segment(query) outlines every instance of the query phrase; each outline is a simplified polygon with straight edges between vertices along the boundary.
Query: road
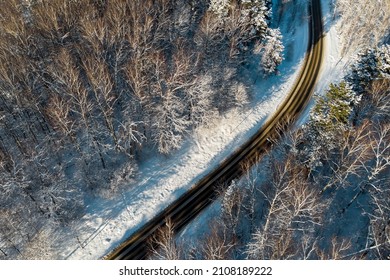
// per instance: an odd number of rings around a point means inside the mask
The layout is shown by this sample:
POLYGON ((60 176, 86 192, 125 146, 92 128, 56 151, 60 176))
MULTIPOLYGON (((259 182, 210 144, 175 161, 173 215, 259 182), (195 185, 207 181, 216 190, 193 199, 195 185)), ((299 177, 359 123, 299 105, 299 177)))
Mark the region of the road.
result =
POLYGON ((223 185, 228 185, 232 180, 241 176, 244 172, 242 166, 244 162, 254 162, 260 153, 269 146, 269 138, 275 136, 275 132, 288 125, 297 118, 309 100, 314 90, 321 68, 324 48, 323 27, 320 0, 312 0, 309 6, 309 41, 307 53, 302 68, 295 84, 291 91, 279 108, 274 114, 250 140, 231 155, 228 159, 223 162, 212 172, 196 184, 193 188, 136 232, 104 258, 107 259, 142 259, 146 257, 148 253, 147 247, 159 228, 163 227, 168 219, 173 223, 174 230, 178 231, 184 226, 203 209, 212 202, 217 195, 217 188, 223 185))

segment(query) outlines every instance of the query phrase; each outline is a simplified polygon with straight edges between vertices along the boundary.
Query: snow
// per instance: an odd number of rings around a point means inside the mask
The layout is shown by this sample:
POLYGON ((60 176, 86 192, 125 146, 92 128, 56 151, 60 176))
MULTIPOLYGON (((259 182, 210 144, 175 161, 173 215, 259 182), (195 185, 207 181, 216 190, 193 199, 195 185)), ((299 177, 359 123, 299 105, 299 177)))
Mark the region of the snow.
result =
MULTIPOLYGON (((277 108, 293 85, 298 74, 306 51, 308 27, 306 17, 306 0, 300 0, 287 3, 290 7, 275 17, 271 27, 278 25, 283 35, 284 52, 285 60, 279 68, 279 75, 273 76, 265 80, 257 79, 253 99, 249 105, 243 109, 235 109, 216 119, 211 125, 197 129, 189 138, 181 149, 168 158, 162 156, 151 158, 139 167, 139 174, 136 179, 134 185, 123 191, 112 200, 96 199, 87 203, 87 214, 75 225, 68 229, 68 236, 60 238, 66 246, 59 254, 60 259, 99 259, 108 253, 154 216, 171 203, 192 186, 201 178, 212 170, 235 149, 244 143, 252 135, 257 131, 266 120, 277 108)), ((343 69, 338 52, 337 33, 330 18, 330 11, 327 7, 328 1, 323 1, 328 41, 323 75, 318 86, 318 91, 327 86, 343 69), (335 71, 336 65, 339 70, 335 71)), ((210 207, 210 212, 206 211, 198 218, 199 224, 194 223, 195 228, 185 230, 189 234, 200 234, 204 229, 205 219, 220 207, 217 202, 210 207)), ((275 2, 273 14, 277 13, 275 2)))

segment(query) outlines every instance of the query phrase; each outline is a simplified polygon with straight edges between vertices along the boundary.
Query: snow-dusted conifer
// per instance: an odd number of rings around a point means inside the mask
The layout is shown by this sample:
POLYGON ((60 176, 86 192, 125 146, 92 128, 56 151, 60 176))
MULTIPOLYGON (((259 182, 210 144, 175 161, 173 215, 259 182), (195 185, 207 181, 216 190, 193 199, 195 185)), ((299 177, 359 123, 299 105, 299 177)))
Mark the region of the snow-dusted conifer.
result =
POLYGON ((338 85, 331 84, 330 87, 325 96, 319 98, 316 105, 312 111, 310 117, 310 121, 306 129, 307 129, 306 137, 308 137, 307 141, 311 143, 307 148, 305 152, 308 157, 308 165, 312 168, 322 165, 322 161, 324 154, 338 146, 342 132, 347 130, 349 126, 349 122, 353 108, 353 104, 358 103, 359 99, 354 93, 346 82, 342 82, 338 85))
POLYGON ((211 11, 215 14, 223 21, 230 17, 230 19, 234 18, 235 14, 234 12, 235 8, 239 8, 239 15, 237 18, 241 25, 242 24, 241 28, 245 29, 246 35, 248 38, 252 38, 254 36, 258 36, 263 40, 268 29, 268 20, 271 15, 271 10, 269 7, 270 0, 244 0, 233 2, 233 4, 231 0, 211 0, 209 8, 209 11, 211 11))
POLYGON ((325 96, 325 97, 320 98, 312 113, 311 117, 312 123, 321 128, 321 129, 330 130, 337 128, 338 129, 347 124, 352 110, 352 105, 357 101, 354 94, 346 83, 342 81, 338 86, 331 84, 329 89, 325 96))
POLYGON ((227 16, 228 14, 231 0, 211 0, 210 3, 209 10, 215 13, 219 18, 223 18, 227 16))
POLYGON ((262 56, 261 61, 261 65, 265 73, 268 74, 274 73, 277 69, 277 67, 284 59, 283 55, 284 47, 282 43, 282 37, 281 33, 279 29, 269 29, 268 34, 266 38, 266 42, 263 48, 262 56))
POLYGON ((253 35, 258 33, 261 37, 265 35, 268 28, 268 24, 267 19, 270 17, 271 13, 270 9, 267 7, 270 1, 266 0, 242 0, 241 2, 243 7, 242 14, 246 19, 252 26, 250 33, 253 35))
POLYGON ((368 49, 362 53, 360 55, 358 62, 353 65, 351 74, 347 77, 348 81, 352 84, 354 90, 358 93, 362 93, 365 89, 369 82, 379 78, 390 78, 390 45, 386 44, 378 48, 374 48, 368 49))

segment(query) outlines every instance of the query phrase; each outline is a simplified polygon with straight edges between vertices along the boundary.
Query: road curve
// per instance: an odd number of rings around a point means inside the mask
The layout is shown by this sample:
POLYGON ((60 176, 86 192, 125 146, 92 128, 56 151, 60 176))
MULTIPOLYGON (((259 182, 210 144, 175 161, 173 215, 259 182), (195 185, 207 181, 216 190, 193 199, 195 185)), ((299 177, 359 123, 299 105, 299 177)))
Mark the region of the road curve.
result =
POLYGON ((290 93, 275 113, 255 135, 245 144, 232 154, 233 155, 223 162, 212 172, 200 181, 185 194, 136 232, 104 258, 112 260, 125 259, 142 259, 146 257, 148 253, 147 245, 156 233, 158 229, 165 225, 165 221, 170 220, 173 224, 174 230, 178 231, 185 225, 212 201, 217 195, 217 187, 223 185, 228 185, 233 179, 237 178, 243 174, 242 163, 247 162, 254 162, 259 153, 263 151, 269 144, 268 140, 282 124, 291 123, 291 120, 295 120, 309 100, 312 94, 320 72, 323 59, 323 54, 324 46, 322 17, 320 0, 312 0, 309 6, 309 39, 308 48, 304 63, 297 80, 290 93))

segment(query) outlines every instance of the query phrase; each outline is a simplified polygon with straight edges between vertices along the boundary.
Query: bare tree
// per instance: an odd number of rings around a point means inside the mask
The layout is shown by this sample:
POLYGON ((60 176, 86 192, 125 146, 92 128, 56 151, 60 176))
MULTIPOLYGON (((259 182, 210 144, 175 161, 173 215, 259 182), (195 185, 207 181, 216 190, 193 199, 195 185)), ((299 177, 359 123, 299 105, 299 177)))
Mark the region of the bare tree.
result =
POLYGON ((303 257, 300 252, 296 247, 300 239, 308 240, 306 234, 312 232, 314 228, 320 225, 321 219, 321 214, 326 204, 319 200, 319 193, 316 189, 309 185, 305 178, 304 173, 294 163, 290 155, 285 161, 277 162, 274 158, 272 166, 273 173, 271 184, 262 188, 261 191, 266 202, 267 210, 262 220, 261 225, 253 235, 253 239, 248 245, 246 252, 250 258, 261 259, 283 259, 303 257))
POLYGON ((211 85, 212 81, 212 77, 209 75, 203 75, 195 78, 193 83, 185 92, 187 100, 188 109, 188 118, 191 124, 196 127, 205 124, 209 123, 217 114, 217 110, 213 107, 212 100, 212 89, 211 85))
POLYGON ((367 163, 366 168, 368 177, 368 181, 375 183, 376 181, 381 179, 379 175, 389 169, 390 165, 390 124, 384 124, 382 125, 376 125, 373 131, 369 134, 370 142, 370 152, 372 156, 373 163, 367 163))
POLYGON ((66 136, 74 136, 75 131, 74 127, 75 121, 70 118, 70 106, 68 102, 64 99, 57 95, 51 97, 49 103, 50 104, 46 110, 46 113, 49 117, 52 123, 54 128, 58 130, 66 136))
POLYGON ((56 238, 54 237, 54 233, 47 231, 49 230, 41 229, 32 239, 29 243, 27 243, 23 250, 23 255, 20 255, 21 259, 36 260, 52 260, 57 258, 55 252, 54 246, 56 243, 56 238))
POLYGON ((324 190, 332 186, 337 187, 344 187, 348 186, 351 176, 359 176, 364 169, 364 163, 367 159, 369 155, 369 145, 366 144, 369 142, 369 133, 370 135, 369 126, 370 126, 369 122, 364 122, 361 126, 347 130, 341 137, 337 153, 336 155, 330 153, 329 163, 333 172, 328 176, 327 174, 328 180, 324 188, 324 190))
POLYGON ((114 123, 114 114, 115 104, 118 100, 119 96, 114 93, 113 85, 110 78, 107 67, 103 61, 97 57, 90 57, 86 56, 86 58, 83 62, 88 78, 94 94, 95 100, 97 107, 101 113, 106 127, 107 128, 112 139, 115 144, 117 143, 117 137, 115 132, 114 123))
POLYGON ((201 250, 200 254, 202 259, 211 260, 224 260, 232 258, 232 250, 235 246, 234 240, 231 239, 230 229, 227 228, 226 225, 216 220, 213 220, 210 227, 210 232, 206 238, 201 242, 201 250))
POLYGON ((341 18, 341 24, 342 28, 340 31, 344 39, 342 52, 346 54, 363 46, 373 46, 377 45, 384 35, 390 23, 390 2, 387 0, 383 1, 377 0, 372 1, 360 0, 352 2, 344 0, 339 0, 337 3, 337 10, 341 18))
POLYGON ((206 53, 214 53, 220 51, 220 47, 223 41, 223 37, 219 31, 220 22, 210 13, 205 13, 200 23, 199 30, 198 28, 194 39, 199 48, 204 49, 206 53))
POLYGON ((390 79, 385 79, 381 80, 374 80, 371 85, 371 88, 368 93, 370 93, 371 98, 371 102, 369 102, 369 103, 373 104, 374 108, 375 109, 371 110, 373 112, 381 118, 385 119, 390 117, 390 93, 389 95, 390 89, 390 79))
POLYGON ((386 122, 385 124, 376 126, 370 135, 370 144, 371 160, 366 162, 367 180, 366 186, 369 190, 373 211, 366 213, 370 220, 369 232, 366 247, 367 253, 373 253, 374 258, 383 259, 388 259, 390 256, 390 226, 389 222, 390 212, 390 191, 388 187, 390 179, 389 175, 390 165, 390 127, 386 122))
POLYGON ((223 220, 224 227, 225 226, 233 236, 237 235, 237 228, 239 224, 239 220, 241 215, 243 198, 243 191, 238 188, 234 180, 231 185, 228 187, 223 196, 222 203, 222 213, 221 217, 223 220))
POLYGON ((154 110, 153 115, 155 131, 154 142, 158 145, 158 149, 162 154, 166 154, 175 149, 179 148, 184 135, 189 127, 189 123, 184 113, 185 107, 181 97, 184 97, 184 92, 192 83, 189 76, 191 70, 190 65, 191 59, 184 52, 183 50, 179 50, 174 58, 174 63, 172 71, 165 69, 163 54, 160 53, 155 56, 155 65, 154 65, 156 81, 153 85, 153 91, 156 96, 158 101, 154 110))
POLYGON ((170 219, 168 219, 163 227, 159 228, 157 233, 152 239, 150 243, 150 247, 152 258, 163 260, 177 260, 181 258, 181 249, 177 242, 175 238, 174 226, 170 219))
POLYGON ((320 259, 325 260, 339 260, 348 257, 353 260, 355 257, 351 255, 348 255, 347 252, 351 249, 352 245, 351 242, 345 239, 341 239, 339 238, 333 237, 331 242, 331 246, 325 251, 319 250, 317 247, 317 253, 320 259))
POLYGON ((80 117, 81 122, 77 123, 83 126, 87 131, 90 126, 89 116, 93 107, 93 104, 88 96, 88 92, 79 79, 79 72, 73 63, 72 57, 66 49, 61 49, 55 64, 50 67, 51 74, 54 81, 45 80, 46 84, 62 99, 66 100, 70 107, 69 110, 80 117))

